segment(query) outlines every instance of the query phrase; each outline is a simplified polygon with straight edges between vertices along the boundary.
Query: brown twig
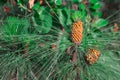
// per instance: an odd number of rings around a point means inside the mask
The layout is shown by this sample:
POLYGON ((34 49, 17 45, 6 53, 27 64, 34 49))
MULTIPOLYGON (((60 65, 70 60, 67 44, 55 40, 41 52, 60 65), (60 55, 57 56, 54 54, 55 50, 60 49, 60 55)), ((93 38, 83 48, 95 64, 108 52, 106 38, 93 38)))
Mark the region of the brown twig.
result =
POLYGON ((73 52, 71 62, 76 62, 77 60, 76 52, 73 52))

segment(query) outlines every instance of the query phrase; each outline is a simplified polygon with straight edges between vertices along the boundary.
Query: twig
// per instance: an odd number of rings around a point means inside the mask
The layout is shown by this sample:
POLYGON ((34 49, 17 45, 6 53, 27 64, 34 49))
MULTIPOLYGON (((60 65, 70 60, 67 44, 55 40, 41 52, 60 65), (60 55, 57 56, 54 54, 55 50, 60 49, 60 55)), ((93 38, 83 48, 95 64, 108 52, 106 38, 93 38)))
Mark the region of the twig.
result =
POLYGON ((19 7, 24 9, 28 11, 29 12, 31 12, 31 10, 27 8, 21 4, 20 3, 19 7))

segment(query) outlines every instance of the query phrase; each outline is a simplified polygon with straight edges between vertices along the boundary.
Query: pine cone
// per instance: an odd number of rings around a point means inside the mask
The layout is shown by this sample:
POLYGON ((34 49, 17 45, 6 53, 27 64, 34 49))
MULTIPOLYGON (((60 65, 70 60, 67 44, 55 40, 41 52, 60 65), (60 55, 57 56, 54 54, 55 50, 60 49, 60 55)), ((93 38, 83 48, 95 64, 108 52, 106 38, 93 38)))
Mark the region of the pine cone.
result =
POLYGON ((83 29, 82 22, 81 21, 77 21, 72 24, 71 35, 72 42, 78 45, 79 45, 82 39, 82 35, 83 29))
POLYGON ((100 53, 99 51, 95 49, 89 48, 87 51, 85 58, 85 59, 88 64, 92 64, 96 62, 98 60, 100 53))

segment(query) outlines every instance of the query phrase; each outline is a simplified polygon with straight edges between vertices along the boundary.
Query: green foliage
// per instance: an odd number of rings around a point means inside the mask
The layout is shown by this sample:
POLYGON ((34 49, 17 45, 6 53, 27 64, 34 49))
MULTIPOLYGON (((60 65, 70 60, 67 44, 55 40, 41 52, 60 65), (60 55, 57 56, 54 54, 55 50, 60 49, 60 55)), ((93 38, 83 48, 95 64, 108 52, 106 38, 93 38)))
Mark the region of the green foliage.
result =
POLYGON ((97 17, 101 17, 102 16, 100 11, 99 10, 101 7, 101 5, 99 1, 97 0, 89 0, 90 4, 90 6, 89 6, 92 16, 97 17))
POLYGON ((77 3, 83 1, 81 0, 71 0, 72 2, 77 3))
POLYGON ((5 20, 5 24, 1 27, 4 32, 4 34, 9 35, 19 35, 23 34, 28 33, 28 30, 29 24, 28 20, 23 18, 24 19, 20 19, 16 17, 9 17, 5 20), (19 24, 20 23, 22 24, 19 24))
POLYGON ((35 5, 34 3, 33 10, 38 10, 40 8, 40 4, 39 3, 36 3, 35 5))
POLYGON ((55 0, 55 4, 57 5, 61 5, 62 4, 62 0, 55 0))
POLYGON ((92 6, 91 7, 92 9, 96 10, 100 8, 101 6, 99 2, 96 3, 92 6))
POLYGON ((98 0, 89 0, 90 3, 94 4, 98 2, 98 0))
POLYGON ((84 4, 80 4, 79 7, 79 9, 84 10, 85 10, 85 5, 84 4))
POLYGON ((107 20, 102 18, 101 17, 101 13, 99 10, 101 6, 98 0, 89 0, 89 5, 84 4, 83 5, 82 0, 65 0, 67 4, 63 6, 62 1, 63 0, 43 0, 45 4, 40 4, 38 1, 34 2, 32 9, 27 8, 27 6, 28 0, 16 0, 17 5, 15 7, 19 6, 18 7, 24 10, 22 16, 20 13, 16 15, 6 14, 7 16, 4 17, 3 21, 0 25, 0 79, 3 80, 10 80, 14 79, 23 80, 76 80, 118 80, 120 77, 120 71, 119 69, 120 65, 119 63, 120 51, 116 51, 115 55, 114 52, 117 49, 114 49, 114 45, 120 44, 118 43, 120 42, 115 40, 119 40, 118 36, 120 36, 120 33, 113 34, 113 30, 112 32, 110 27, 109 29, 109 24, 107 20), (74 21, 78 21, 79 19, 82 23, 83 27, 82 40, 79 46, 75 45, 71 40, 71 26, 74 21), (96 48, 100 51, 100 55, 97 61, 93 64, 88 64, 85 58, 87 48, 96 48), (70 7, 74 4, 78 6, 75 8, 70 7), (20 5, 21 3, 22 7, 20 5), (76 55, 73 54, 76 53, 76 55), (111 47, 109 46, 112 45, 111 47))
POLYGON ((40 4, 36 4, 33 8, 35 11, 34 17, 36 22, 38 25, 36 26, 35 27, 37 31, 44 34, 44 33, 48 33, 50 30, 52 26, 52 18, 50 14, 49 15, 49 11, 48 8, 36 6, 40 4), (47 12, 47 10, 48 10, 48 11, 47 12))
POLYGON ((93 23, 96 27, 103 27, 107 25, 108 25, 108 21, 104 20, 106 19, 101 19, 99 18, 98 20, 93 23))

